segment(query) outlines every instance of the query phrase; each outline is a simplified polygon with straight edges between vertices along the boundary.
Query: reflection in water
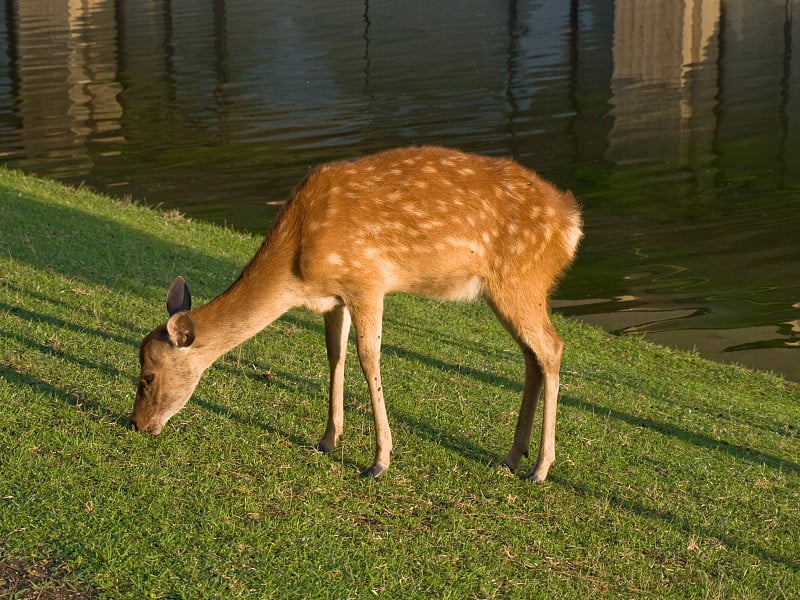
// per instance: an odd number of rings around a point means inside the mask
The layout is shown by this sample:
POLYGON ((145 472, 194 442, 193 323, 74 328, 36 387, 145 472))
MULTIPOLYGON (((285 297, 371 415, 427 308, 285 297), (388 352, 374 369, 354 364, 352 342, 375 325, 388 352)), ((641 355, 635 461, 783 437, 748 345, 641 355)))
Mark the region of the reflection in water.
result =
POLYGON ((688 0, 684 2, 654 2, 646 0, 617 0, 614 23, 613 66, 610 101, 615 124, 609 134, 609 148, 605 156, 619 164, 633 162, 660 161, 681 165, 693 165, 698 154, 710 157, 716 119, 714 109, 718 78, 717 65, 719 57, 717 43, 721 12, 720 0, 688 0), (654 131, 661 132, 656 139, 653 135, 654 131))
POLYGON ((11 166, 184 210, 187 214, 258 231, 266 230, 278 204, 312 164, 408 143, 437 143, 489 154, 509 154, 576 192, 585 209, 587 235, 578 262, 560 288, 560 309, 613 330, 645 333, 657 341, 696 348, 710 356, 781 371, 800 382, 800 279, 796 265, 800 254, 800 95, 792 0, 641 0, 542 2, 536 0, 378 3, 300 0, 296 2, 160 0, 8 0, 0 34, 0 159, 11 166))
MULTIPOLYGON (((48 174, 55 177, 90 171, 94 164, 88 148, 90 137, 119 129, 123 110, 116 98, 123 86, 116 79, 116 56, 113 50, 115 31, 113 2, 109 0, 87 4, 79 0, 71 0, 65 4, 46 2, 19 2, 19 20, 28 26, 14 28, 15 45, 8 52, 15 60, 11 81, 16 102, 14 113, 19 148, 40 163, 55 168, 47 168, 48 174)), ((9 153, 4 143, 3 154, 9 153)))

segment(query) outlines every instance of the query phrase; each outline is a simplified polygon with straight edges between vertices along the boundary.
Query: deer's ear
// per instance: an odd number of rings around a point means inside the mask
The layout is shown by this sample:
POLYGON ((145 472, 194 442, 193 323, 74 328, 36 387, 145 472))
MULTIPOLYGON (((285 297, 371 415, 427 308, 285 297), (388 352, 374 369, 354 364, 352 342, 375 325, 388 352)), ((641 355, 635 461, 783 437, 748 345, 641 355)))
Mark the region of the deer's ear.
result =
POLYGON ((167 322, 166 327, 170 342, 173 346, 180 347, 188 347, 194 342, 196 333, 194 320, 189 312, 181 311, 171 316, 167 322))
POLYGON ((191 296, 187 285, 182 276, 178 276, 173 281, 170 286, 167 296, 167 313, 171 316, 178 312, 187 311, 191 308, 191 296))

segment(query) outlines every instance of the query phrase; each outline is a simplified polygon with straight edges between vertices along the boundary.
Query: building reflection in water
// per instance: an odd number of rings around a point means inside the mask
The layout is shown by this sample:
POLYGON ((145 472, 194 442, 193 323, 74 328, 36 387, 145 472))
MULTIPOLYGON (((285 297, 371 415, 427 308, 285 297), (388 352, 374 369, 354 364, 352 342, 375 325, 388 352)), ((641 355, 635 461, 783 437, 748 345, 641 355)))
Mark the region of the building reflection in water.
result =
POLYGON ((721 0, 686 0, 682 2, 661 2, 649 0, 616 0, 615 7, 611 100, 614 125, 609 135, 608 157, 616 162, 660 160, 687 165, 690 154, 710 154, 715 121, 714 110, 717 83, 718 39, 721 11, 721 0))
POLYGON ((64 175, 71 175, 74 170, 90 170, 94 164, 88 148, 89 139, 99 135, 107 142, 120 141, 112 132, 120 131, 123 108, 118 99, 123 86, 117 79, 117 45, 115 6, 114 0, 28 1, 15 2, 16 28, 11 37, 16 42, 10 53, 14 59, 12 79, 15 85, 17 130, 23 153, 39 162, 63 163, 64 175))

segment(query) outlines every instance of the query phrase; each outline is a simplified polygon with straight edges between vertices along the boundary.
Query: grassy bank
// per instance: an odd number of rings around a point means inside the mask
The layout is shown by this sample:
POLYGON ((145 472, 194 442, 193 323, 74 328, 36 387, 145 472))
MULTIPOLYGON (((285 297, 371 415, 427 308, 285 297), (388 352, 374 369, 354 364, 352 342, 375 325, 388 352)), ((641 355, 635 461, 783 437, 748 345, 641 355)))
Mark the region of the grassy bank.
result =
POLYGON ((482 305, 439 304, 405 296, 387 301, 383 373, 396 449, 391 471, 380 481, 361 480, 357 473, 372 460, 373 437, 366 388, 353 355, 347 373, 345 438, 333 457, 311 450, 325 426, 327 374, 320 317, 294 311, 210 368, 187 408, 156 438, 125 429, 132 404, 140 338, 165 317, 164 295, 173 276, 185 275, 199 304, 223 290, 260 244, 257 239, 0 170, 0 573, 38 571, 24 585, 57 593, 106 598, 352 598, 627 597, 795 598, 800 586, 800 389, 773 376, 716 364, 630 338, 615 338, 570 320, 555 319, 566 343, 556 462, 546 483, 533 486, 496 468, 510 445, 521 389, 522 360, 516 346, 482 305))

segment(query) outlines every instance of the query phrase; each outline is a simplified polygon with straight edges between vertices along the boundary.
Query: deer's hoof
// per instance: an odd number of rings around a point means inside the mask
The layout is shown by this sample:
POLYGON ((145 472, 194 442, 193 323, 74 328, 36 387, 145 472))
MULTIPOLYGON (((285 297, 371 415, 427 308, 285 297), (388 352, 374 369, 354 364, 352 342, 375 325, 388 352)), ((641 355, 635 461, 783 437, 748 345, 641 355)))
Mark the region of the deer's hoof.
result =
POLYGON ((544 482, 547 476, 547 471, 545 470, 542 474, 538 469, 534 468, 525 475, 522 479, 535 483, 539 483, 544 482))
POLYGON ((361 473, 362 478, 372 478, 376 479, 380 477, 388 470, 388 466, 378 465, 380 464, 375 464, 361 473))
POLYGON ((334 450, 335 445, 330 443, 323 439, 321 439, 314 447, 314 449, 322 453, 329 454, 334 450))

